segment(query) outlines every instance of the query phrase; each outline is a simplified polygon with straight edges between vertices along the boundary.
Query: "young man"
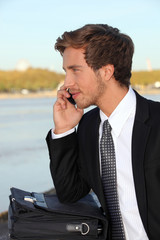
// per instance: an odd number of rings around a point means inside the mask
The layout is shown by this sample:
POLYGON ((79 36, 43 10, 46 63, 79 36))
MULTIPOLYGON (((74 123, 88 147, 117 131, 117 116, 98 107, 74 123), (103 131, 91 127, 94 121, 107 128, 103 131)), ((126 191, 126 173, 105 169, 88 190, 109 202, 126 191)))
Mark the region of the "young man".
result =
POLYGON ((160 153, 160 104, 146 99, 142 97, 130 87, 131 68, 134 49, 133 43, 130 37, 119 32, 118 28, 113 28, 105 24, 91 24, 74 31, 64 33, 61 38, 58 38, 55 47, 60 52, 63 57, 63 67, 66 73, 64 84, 58 92, 57 96, 57 100, 54 106, 54 120, 55 128, 48 133, 47 140, 51 162, 50 163, 51 172, 59 199, 63 202, 75 202, 87 194, 92 189, 97 196, 105 213, 109 223, 107 239, 148 240, 146 239, 156 240, 160 239, 160 153), (75 106, 66 99, 70 97, 67 91, 68 88, 77 105, 75 106), (97 105, 94 109, 83 115, 83 109, 93 105, 97 105), (78 128, 76 132, 75 128, 78 123, 78 128))

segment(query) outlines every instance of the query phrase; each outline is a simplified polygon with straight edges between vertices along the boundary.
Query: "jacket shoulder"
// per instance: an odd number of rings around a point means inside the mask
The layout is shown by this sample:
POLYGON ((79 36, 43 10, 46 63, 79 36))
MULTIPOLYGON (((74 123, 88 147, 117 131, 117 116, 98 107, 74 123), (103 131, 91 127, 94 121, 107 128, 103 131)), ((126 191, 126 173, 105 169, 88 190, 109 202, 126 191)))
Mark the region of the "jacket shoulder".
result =
POLYGON ((148 120, 155 123, 160 121, 160 102, 151 100, 152 99, 148 99, 140 95, 136 92, 137 103, 136 110, 136 119, 142 121, 140 120, 144 121, 148 120))
POLYGON ((97 107, 94 108, 84 114, 79 124, 79 127, 84 126, 82 127, 87 126, 91 124, 91 126, 93 122, 93 124, 96 123, 98 121, 100 121, 99 113, 100 109, 97 107))

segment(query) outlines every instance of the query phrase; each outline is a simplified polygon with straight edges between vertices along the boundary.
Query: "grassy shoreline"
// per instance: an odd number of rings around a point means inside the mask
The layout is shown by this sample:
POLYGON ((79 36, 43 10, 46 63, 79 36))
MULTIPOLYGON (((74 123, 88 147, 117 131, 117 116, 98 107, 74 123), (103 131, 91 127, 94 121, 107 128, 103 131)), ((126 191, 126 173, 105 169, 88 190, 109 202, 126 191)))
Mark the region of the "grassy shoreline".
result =
POLYGON ((18 93, 0 93, 0 100, 3 99, 14 99, 29 98, 43 98, 45 97, 49 98, 56 97, 57 90, 54 90, 50 91, 46 91, 34 92, 30 92, 26 94, 18 93))
POLYGON ((8 219, 8 211, 3 211, 5 212, 1 212, 0 215, 0 224, 6 222, 8 219))
MULTIPOLYGON (((26 94, 18 93, 0 93, 0 100, 3 99, 13 99, 30 98, 52 98, 56 97, 57 93, 57 90, 53 90, 51 91, 46 91, 34 92, 30 92, 26 94)), ((140 89, 136 89, 137 92, 142 95, 146 95, 150 94, 152 95, 156 94, 160 94, 160 88, 151 88, 143 87, 145 88, 138 90, 140 89)))
POLYGON ((140 90, 136 89, 135 90, 141 95, 153 95, 160 94, 160 88, 155 89, 157 88, 155 88, 151 89, 145 88, 140 90))

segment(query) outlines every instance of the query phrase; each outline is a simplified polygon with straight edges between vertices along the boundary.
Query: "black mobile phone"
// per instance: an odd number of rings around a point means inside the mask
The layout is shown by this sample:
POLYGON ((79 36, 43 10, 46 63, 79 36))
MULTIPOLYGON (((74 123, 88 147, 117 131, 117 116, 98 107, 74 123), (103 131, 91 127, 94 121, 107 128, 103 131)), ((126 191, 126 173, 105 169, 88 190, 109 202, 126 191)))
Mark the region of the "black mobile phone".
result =
POLYGON ((71 103, 71 104, 76 105, 76 103, 74 99, 73 100, 72 95, 69 91, 69 89, 67 89, 67 91, 70 95, 70 97, 66 99, 71 103))

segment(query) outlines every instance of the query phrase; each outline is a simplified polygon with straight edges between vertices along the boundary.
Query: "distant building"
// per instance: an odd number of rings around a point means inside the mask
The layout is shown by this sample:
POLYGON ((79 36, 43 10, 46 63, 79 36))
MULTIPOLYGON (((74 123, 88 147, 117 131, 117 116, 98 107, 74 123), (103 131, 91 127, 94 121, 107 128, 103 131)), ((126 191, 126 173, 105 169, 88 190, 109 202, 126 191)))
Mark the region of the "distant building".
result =
POLYGON ((20 71, 26 71, 27 69, 31 67, 29 62, 27 60, 23 59, 22 59, 21 60, 20 59, 16 65, 16 66, 15 70, 20 71))
POLYGON ((152 71, 152 67, 150 59, 147 59, 147 68, 150 73, 152 71))

